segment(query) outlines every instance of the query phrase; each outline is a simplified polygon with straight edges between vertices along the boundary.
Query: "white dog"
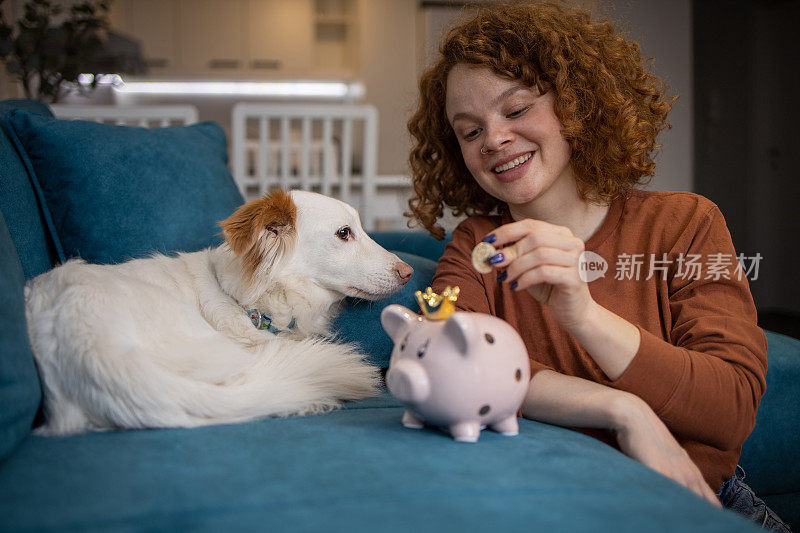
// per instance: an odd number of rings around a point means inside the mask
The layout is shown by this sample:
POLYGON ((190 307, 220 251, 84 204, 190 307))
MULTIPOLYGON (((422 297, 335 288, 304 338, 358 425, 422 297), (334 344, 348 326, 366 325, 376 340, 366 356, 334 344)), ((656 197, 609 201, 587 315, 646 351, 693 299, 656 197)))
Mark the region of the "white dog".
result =
POLYGON ((45 436, 115 428, 187 427, 238 422, 264 417, 324 412, 339 406, 340 402, 375 395, 380 375, 352 345, 333 343, 327 329, 344 295, 376 300, 397 291, 414 274, 411 267, 370 239, 362 228, 356 211, 346 203, 314 193, 278 191, 243 206, 221 224, 226 242, 219 247, 175 256, 156 255, 115 265, 93 265, 74 259, 30 281, 25 289, 27 328, 44 387, 45 424, 36 431, 45 436))

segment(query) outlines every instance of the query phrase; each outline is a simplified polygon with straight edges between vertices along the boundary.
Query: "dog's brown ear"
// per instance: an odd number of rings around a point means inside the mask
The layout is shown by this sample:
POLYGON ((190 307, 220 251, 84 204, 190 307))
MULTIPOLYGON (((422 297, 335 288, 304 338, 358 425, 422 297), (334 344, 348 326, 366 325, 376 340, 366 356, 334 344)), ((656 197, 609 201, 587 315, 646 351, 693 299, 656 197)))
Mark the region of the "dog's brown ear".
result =
POLYGON ((281 242, 296 235, 296 225, 297 209, 288 191, 276 190, 261 198, 250 202, 240 207, 228 218, 220 222, 223 236, 234 253, 242 258, 243 264, 248 274, 254 274, 259 265, 265 261, 270 255, 272 260, 281 247, 281 242), (259 240, 266 241, 259 245, 259 240))

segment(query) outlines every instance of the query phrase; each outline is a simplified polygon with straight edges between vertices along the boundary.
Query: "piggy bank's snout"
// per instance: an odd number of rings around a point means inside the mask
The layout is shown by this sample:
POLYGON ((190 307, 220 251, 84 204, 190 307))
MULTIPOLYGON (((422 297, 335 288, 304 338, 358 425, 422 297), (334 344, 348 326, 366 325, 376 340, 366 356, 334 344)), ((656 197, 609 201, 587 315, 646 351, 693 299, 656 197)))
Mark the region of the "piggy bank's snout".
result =
POLYGON ((425 401, 431 392, 431 387, 429 378, 424 368, 418 362, 407 360, 402 360, 391 366, 386 377, 388 391, 400 401, 417 403, 425 401))

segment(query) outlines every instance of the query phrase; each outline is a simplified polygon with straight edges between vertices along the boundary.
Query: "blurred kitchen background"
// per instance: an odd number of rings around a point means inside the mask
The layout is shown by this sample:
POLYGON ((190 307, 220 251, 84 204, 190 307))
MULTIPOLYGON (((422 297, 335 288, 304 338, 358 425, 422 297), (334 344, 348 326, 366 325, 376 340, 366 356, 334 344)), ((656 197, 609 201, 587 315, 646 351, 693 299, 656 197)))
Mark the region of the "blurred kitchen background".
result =
MULTIPOLYGON (((408 0, 113 0, 109 14, 111 37, 105 46, 136 55, 140 68, 138 74, 124 75, 113 84, 101 84, 88 96, 69 96, 65 104, 119 105, 190 104, 197 108, 199 119, 218 122, 232 138, 232 107, 238 102, 360 104, 375 106, 378 118, 376 172, 395 209, 401 214, 409 197, 407 157, 411 144, 405 125, 414 106, 419 75, 435 56, 442 33, 470 12, 475 2, 408 0)), ((654 58, 652 67, 679 97, 670 116, 671 130, 662 133, 656 174, 647 188, 694 191, 716 201, 725 216, 738 252, 750 256, 761 255, 758 277, 750 284, 764 327, 800 337, 800 287, 795 276, 800 258, 800 222, 795 209, 800 196, 800 182, 792 154, 797 145, 800 119, 796 97, 800 74, 793 31, 800 26, 800 0, 580 0, 575 3, 615 22, 623 34, 639 42, 645 56, 654 58)), ((21 90, 4 70, 0 76, 1 97, 21 97, 21 90)), ((9 21, 23 16, 25 0, 6 0, 2 7, 9 21)), ((396 220, 384 227, 405 227, 396 220)), ((71 5, 77 2, 53 0, 55 4, 71 5)), ((447 228, 458 222, 450 217, 447 228)))

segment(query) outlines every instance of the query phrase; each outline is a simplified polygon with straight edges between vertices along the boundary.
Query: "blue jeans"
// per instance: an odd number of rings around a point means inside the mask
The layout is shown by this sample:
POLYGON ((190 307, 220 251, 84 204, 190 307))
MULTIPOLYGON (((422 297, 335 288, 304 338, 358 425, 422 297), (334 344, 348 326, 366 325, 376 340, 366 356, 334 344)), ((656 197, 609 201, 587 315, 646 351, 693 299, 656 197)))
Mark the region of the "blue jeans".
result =
POLYGON ((729 480, 725 481, 717 495, 723 506, 740 514, 751 521, 756 523, 766 530, 791 533, 790 527, 781 520, 766 504, 762 499, 758 498, 750 487, 744 483, 745 472, 738 464, 735 473, 729 480))

